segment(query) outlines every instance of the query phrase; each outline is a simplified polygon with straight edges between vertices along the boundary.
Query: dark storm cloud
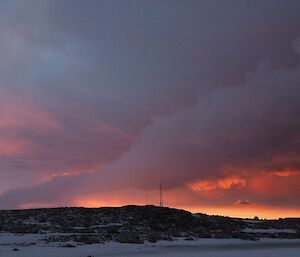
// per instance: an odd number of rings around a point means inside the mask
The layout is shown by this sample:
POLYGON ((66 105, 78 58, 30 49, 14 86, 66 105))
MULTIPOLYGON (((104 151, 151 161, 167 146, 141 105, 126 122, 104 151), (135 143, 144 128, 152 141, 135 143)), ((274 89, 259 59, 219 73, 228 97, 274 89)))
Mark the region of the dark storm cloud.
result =
MULTIPOLYGON (((299 167, 298 158, 291 160, 290 156, 299 156, 298 140, 299 122, 299 68, 298 41, 300 4, 296 1, 186 1, 90 1, 84 4, 80 1, 31 1, 24 3, 11 1, 1 3, 2 7, 0 52, 3 57, 0 63, 0 93, 13 90, 24 97, 17 104, 20 109, 41 109, 45 112, 38 116, 50 116, 60 127, 42 129, 37 125, 30 127, 18 126, 7 122, 1 127, 0 136, 13 142, 24 140, 30 145, 30 151, 22 145, 16 145, 16 149, 3 148, 0 165, 3 174, 18 173, 26 169, 26 176, 33 177, 38 173, 60 175, 66 173, 71 174, 99 170, 95 173, 76 176, 54 177, 50 182, 31 188, 5 192, 1 197, 2 207, 12 207, 29 202, 35 203, 50 202, 59 204, 71 202, 74 195, 130 187, 149 189, 154 188, 159 180, 164 180, 168 188, 179 187, 200 179, 217 179, 229 173, 239 173, 244 169, 253 173, 299 167), (285 161, 276 162, 272 160, 286 154, 285 161), (78 180, 82 183, 78 192, 78 180), (16 150, 18 155, 9 154, 16 150), (28 100, 32 105, 24 104, 28 100)), ((15 185, 10 177, 6 183, 20 187, 20 183, 15 185)), ((2 109, 6 111, 11 108, 7 102, 2 109)), ((16 112, 10 116, 25 116, 16 112)), ((234 195, 228 201, 235 202, 234 195)), ((24 122, 32 121, 29 116, 24 122)))
MULTIPOLYGON (((275 69, 267 64, 261 64, 256 72, 249 76, 246 83, 238 87, 227 89, 220 89, 212 92, 206 101, 200 101, 197 105, 168 117, 157 118, 152 126, 146 129, 128 152, 124 154, 117 160, 106 166, 98 172, 90 174, 70 177, 57 177, 50 182, 30 189, 8 192, 2 195, 2 201, 5 206, 5 199, 9 199, 9 203, 16 206, 24 202, 41 202, 45 199, 60 200, 56 197, 71 195, 75 196, 126 188, 155 189, 159 181, 163 180, 167 188, 180 187, 198 180, 216 179, 231 175, 261 179, 260 175, 265 172, 273 172, 279 170, 292 169, 295 164, 299 166, 299 159, 293 164, 285 161, 273 162, 276 158, 284 156, 288 157, 299 156, 299 136, 300 127, 299 112, 300 108, 298 100, 300 96, 299 84, 300 78, 299 65, 289 69, 275 69), (61 192, 52 188, 62 188, 61 192), (14 195, 23 197, 14 199, 14 195)), ((270 193, 266 195, 252 191, 246 188, 236 191, 230 191, 222 201, 234 202, 237 197, 245 196, 251 198, 256 202, 267 204, 271 194, 278 204, 286 204, 286 197, 272 193, 272 188, 269 188, 270 193)), ((289 204, 295 204, 295 197, 298 193, 299 180, 294 178, 294 186, 289 189, 289 204)))

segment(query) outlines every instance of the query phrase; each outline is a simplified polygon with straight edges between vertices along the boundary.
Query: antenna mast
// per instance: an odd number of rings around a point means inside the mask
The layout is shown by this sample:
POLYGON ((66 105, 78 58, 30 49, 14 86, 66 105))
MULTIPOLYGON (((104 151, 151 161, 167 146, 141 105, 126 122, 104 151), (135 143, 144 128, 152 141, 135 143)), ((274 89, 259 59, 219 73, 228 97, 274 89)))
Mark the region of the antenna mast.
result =
POLYGON ((162 184, 160 181, 160 207, 163 207, 163 193, 162 184))

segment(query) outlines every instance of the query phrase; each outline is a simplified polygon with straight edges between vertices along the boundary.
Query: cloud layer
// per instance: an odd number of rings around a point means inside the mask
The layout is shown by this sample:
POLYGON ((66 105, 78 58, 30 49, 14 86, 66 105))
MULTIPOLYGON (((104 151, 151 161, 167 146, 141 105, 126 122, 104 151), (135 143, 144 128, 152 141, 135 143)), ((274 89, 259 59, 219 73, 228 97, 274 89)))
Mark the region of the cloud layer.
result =
POLYGON ((199 206, 247 206, 254 205, 299 209, 300 163, 299 44, 300 4, 292 0, 284 4, 280 1, 233 1, 229 2, 191 1, 187 3, 168 1, 160 3, 129 1, 91 1, 87 4, 77 1, 31 1, 24 3, 9 1, 2 3, 0 52, 3 57, 0 63, 0 166, 3 179, 0 184, 0 207, 7 208, 85 204, 80 199, 95 199, 110 204, 109 197, 122 198, 118 203, 143 202, 132 191, 137 191, 140 195, 153 194, 162 180, 171 205, 195 208, 199 206))

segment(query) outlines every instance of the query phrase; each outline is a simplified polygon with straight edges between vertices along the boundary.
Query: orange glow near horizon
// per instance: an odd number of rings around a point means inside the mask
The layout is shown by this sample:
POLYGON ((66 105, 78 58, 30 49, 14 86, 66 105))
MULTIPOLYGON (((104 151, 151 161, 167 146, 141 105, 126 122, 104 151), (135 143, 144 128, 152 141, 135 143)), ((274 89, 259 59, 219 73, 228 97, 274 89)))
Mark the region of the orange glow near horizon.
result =
MULTIPOLYGON (((240 177, 236 175, 232 175, 213 180, 200 180, 190 183, 185 186, 172 189, 165 189, 164 194, 165 206, 170 207, 187 210, 196 213, 202 213, 240 218, 253 218, 257 216, 262 219, 274 219, 290 217, 300 217, 300 210, 291 198, 299 192, 299 172, 287 170, 273 172, 259 172, 247 177, 240 177), (289 203, 282 203, 281 196, 291 199, 289 203), (269 204, 269 199, 273 199, 272 204, 269 204), (284 207, 289 205, 295 207, 284 207)), ((92 208, 95 207, 118 207, 126 205, 158 205, 159 201, 159 194, 158 190, 146 190, 130 189, 126 189, 102 192, 95 192, 94 194, 78 195, 71 199, 63 203, 62 205, 92 208)), ((28 205, 23 205, 23 207, 55 207, 52 205, 48 205, 42 202, 28 205)), ((62 173, 60 176, 67 175, 62 173)))
MULTIPOLYGON (((226 206, 214 207, 201 207, 169 206, 165 206, 168 207, 182 209, 189 211, 193 213, 202 213, 210 215, 215 215, 226 216, 236 218, 253 218, 257 216, 261 219, 268 219, 291 218, 300 218, 300 209, 291 210, 291 209, 287 210, 283 209, 277 209, 270 207, 245 207, 247 208, 239 207, 226 206)), ((127 205, 142 205, 138 203, 118 203, 116 202, 112 204, 108 202, 99 201, 95 200, 88 200, 82 201, 77 203, 76 206, 84 207, 88 208, 109 207, 119 207, 127 205)))
MULTIPOLYGON (((171 205, 165 204, 166 207, 182 209, 189 211, 193 213, 202 213, 210 215, 215 215, 226 216, 236 218, 253 218, 257 216, 261 219, 275 219, 293 217, 300 217, 300 209, 289 209, 277 208, 270 206, 257 205, 253 204, 245 205, 243 206, 235 203, 227 206, 195 206, 188 206, 169 204, 171 205)), ((75 206, 82 207, 90 208, 105 207, 119 207, 127 205, 140 205, 144 207, 145 203, 138 200, 130 201, 129 199, 125 200, 125 198, 113 199, 113 201, 105 200, 98 200, 95 198, 86 199, 84 198, 80 198, 75 201, 75 206)), ((159 205, 152 202, 148 204, 159 205)))
POLYGON ((253 218, 257 216, 261 219, 268 219, 291 218, 300 218, 300 209, 291 209, 287 210, 285 209, 275 208, 267 206, 245 207, 219 206, 221 207, 210 207, 196 208, 192 207, 182 208, 195 213, 199 212, 204 213, 210 215, 216 215, 232 217, 241 218, 253 218))

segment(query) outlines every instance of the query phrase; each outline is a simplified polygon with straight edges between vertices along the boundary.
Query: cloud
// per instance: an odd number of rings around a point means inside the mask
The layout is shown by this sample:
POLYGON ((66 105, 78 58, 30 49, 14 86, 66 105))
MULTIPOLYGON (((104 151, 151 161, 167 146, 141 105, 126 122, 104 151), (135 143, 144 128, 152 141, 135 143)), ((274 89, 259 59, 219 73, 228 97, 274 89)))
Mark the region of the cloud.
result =
POLYGON ((231 176, 223 178, 216 180, 218 181, 211 181, 201 180, 188 185, 193 191, 203 191, 220 189, 227 190, 232 188, 233 187, 241 187, 245 186, 246 182, 245 180, 239 177, 235 176, 231 176))
POLYGON ((211 204, 231 203, 243 199, 264 204, 274 203, 284 206, 292 196, 291 204, 298 205, 296 198, 299 167, 299 56, 298 45, 299 3, 291 1, 283 5, 281 1, 264 2, 256 1, 251 3, 235 1, 231 4, 193 1, 186 5, 178 2, 152 3, 120 2, 116 5, 108 1, 94 2, 84 5, 76 0, 71 5, 66 1, 46 1, 41 5, 31 1, 20 6, 1 3, 9 12, 2 18, 0 52, 3 57, 0 62, 1 84, 0 134, 3 143, 0 148, 1 171, 5 175, 16 174, 22 179, 15 183, 15 175, 8 178, 2 186, 6 191, 0 197, 0 206, 7 208, 41 205, 71 205, 76 198, 131 189, 142 191, 153 191, 162 180, 166 191, 183 190, 193 204, 214 200, 211 204), (296 181, 287 194, 277 194, 271 186, 264 190, 263 184, 275 183, 287 187, 287 169, 296 181), (13 93, 12 101, 6 98, 8 88, 19 95, 13 93), (206 190, 193 190, 187 185, 197 185, 206 190))
POLYGON ((283 177, 274 176, 274 171, 281 172, 291 165, 295 168, 299 167, 298 158, 291 163, 279 160, 281 156, 299 156, 299 129, 300 125, 298 111, 300 109, 298 83, 300 79, 299 65, 288 69, 277 69, 265 64, 258 67, 257 71, 248 77, 247 81, 244 85, 227 89, 219 89, 212 92, 209 98, 204 101, 200 100, 196 105, 183 111, 167 117, 157 117, 152 126, 146 129, 128 151, 115 161, 94 173, 68 177, 57 177, 49 182, 33 188, 8 192, 2 195, 1 200, 3 204, 8 198, 10 203, 20 204, 37 198, 35 202, 42 202, 51 197, 52 201, 58 201, 62 195, 66 199, 81 195, 132 188, 148 190, 156 189, 158 181, 162 180, 167 190, 193 183, 210 180, 216 182, 209 182, 210 190, 217 189, 230 190, 227 196, 228 200, 243 196, 251 200, 267 203, 271 199, 279 205, 284 204, 288 201, 296 203, 298 180, 294 182, 294 186, 288 186, 289 181, 282 181, 283 177), (282 186, 288 193, 277 189, 282 186), (276 183, 277 187, 267 186, 276 183), (277 163, 272 161, 277 158, 277 163))
POLYGON ((235 202, 235 204, 240 205, 251 205, 252 203, 248 200, 239 200, 235 202))

